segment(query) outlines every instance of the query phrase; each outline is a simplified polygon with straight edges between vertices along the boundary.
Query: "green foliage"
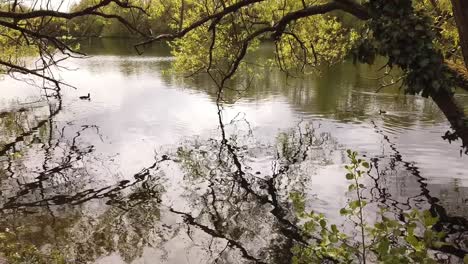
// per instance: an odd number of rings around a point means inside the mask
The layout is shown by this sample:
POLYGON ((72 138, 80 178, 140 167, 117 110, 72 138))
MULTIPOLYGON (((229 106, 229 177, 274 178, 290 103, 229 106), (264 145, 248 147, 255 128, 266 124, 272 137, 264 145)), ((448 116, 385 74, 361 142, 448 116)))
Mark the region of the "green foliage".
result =
POLYGON ((277 63, 285 70, 301 70, 302 67, 313 67, 325 64, 329 65, 337 63, 343 60, 348 54, 355 44, 358 37, 357 32, 353 29, 346 28, 338 18, 333 16, 316 16, 300 20, 290 26, 290 30, 295 35, 286 34, 277 42, 277 63))
POLYGON ((435 231, 431 228, 438 222, 438 217, 433 217, 429 211, 421 211, 415 210, 405 213, 400 220, 383 208, 378 213, 380 219, 372 223, 367 222, 363 214, 367 204, 362 194, 365 187, 359 180, 371 169, 369 163, 357 157, 357 153, 349 150, 347 152, 351 164, 344 167, 347 171, 346 179, 350 181, 349 190, 350 194, 355 192, 354 199, 349 200, 346 206, 340 210, 340 214, 348 219, 356 226, 359 239, 354 238, 334 224, 329 224, 324 215, 313 212, 307 212, 303 196, 298 193, 291 194, 291 199, 298 217, 305 220, 301 227, 306 237, 313 237, 307 245, 296 245, 293 250, 293 263, 321 263, 326 260, 331 260, 338 263, 367 263, 365 262, 392 264, 407 263, 437 263, 428 250, 444 245, 443 239, 446 234, 435 231))
POLYGON ((460 43, 457 26, 453 14, 452 5, 450 0, 440 0, 436 1, 426 0, 417 0, 413 2, 415 9, 433 18, 434 23, 432 29, 437 33, 433 43, 443 52, 445 57, 457 62, 457 59, 460 58, 459 62, 463 63, 459 47, 460 43))
MULTIPOLYGON (((120 16, 133 25, 140 31, 148 35, 166 33, 172 32, 171 28, 171 24, 173 20, 173 1, 165 1, 164 3, 159 1, 131 0, 127 4, 141 8, 146 14, 135 9, 123 8, 117 5, 113 4, 108 5, 102 8, 102 12, 120 16)), ((138 37, 137 33, 129 29, 116 19, 108 19, 96 16, 82 16, 74 19, 68 22, 66 27, 70 35, 77 37, 131 37, 138 37)), ((79 11, 98 3, 100 1, 94 0, 82 0, 71 6, 71 11, 79 11)))
POLYGON ((428 16, 426 12, 414 8, 410 0, 387 1, 383 0, 370 0, 367 5, 373 18, 368 21, 369 32, 365 39, 362 40, 361 44, 357 49, 357 58, 366 63, 372 63, 376 54, 387 57, 389 67, 397 66, 402 69, 405 75, 404 82, 407 94, 420 94, 425 97, 437 94, 442 88, 451 93, 454 88, 452 77, 447 67, 444 63, 444 57, 441 51, 436 44, 438 35, 437 31, 433 30, 434 21, 432 17, 428 16))
MULTIPOLYGON (((229 19, 218 21, 215 32, 209 30, 210 24, 206 23, 197 28, 182 38, 178 39, 171 43, 172 53, 176 58, 173 66, 176 71, 187 72, 189 73, 206 72, 209 68, 212 73, 215 80, 220 80, 229 72, 238 55, 242 49, 242 43, 253 26, 243 23, 241 15, 232 15, 229 19)), ((171 27, 176 29, 180 26, 185 27, 199 20, 201 17, 218 12, 221 7, 218 2, 185 1, 186 8, 184 13, 183 20, 181 20, 179 12, 175 12, 179 15, 175 20, 171 27)), ((257 48, 259 40, 253 40, 249 48, 249 52, 257 48)), ((226 1, 225 5, 231 5, 236 1, 226 1)), ((255 12, 255 6, 251 12, 255 12)), ((181 9, 176 6, 176 10, 181 9)))
POLYGON ((318 238, 308 245, 299 245, 294 247, 292 251, 294 255, 293 259, 293 263, 320 263, 325 260, 330 259, 342 263, 350 263, 353 259, 355 249, 342 241, 348 240, 348 236, 339 230, 337 226, 333 224, 329 224, 327 220, 323 214, 318 214, 314 212, 306 212, 305 209, 304 199, 299 193, 292 193, 290 197, 292 201, 297 214, 300 218, 308 220, 302 225, 302 232, 307 236, 313 236, 318 235, 318 238))
MULTIPOLYGON (((216 28, 214 34, 212 22, 206 23, 192 31, 181 39, 172 42, 173 52, 176 58, 174 70, 192 73, 205 72, 209 69, 212 74, 216 74, 216 79, 220 79, 226 74, 241 52, 241 48, 248 36, 260 28, 275 24, 282 19, 285 14, 299 10, 305 5, 309 6, 326 3, 326 1, 309 1, 288 0, 284 1, 264 1, 240 10, 216 22, 216 28)), ((344 24, 348 18, 330 14, 302 18, 288 25, 281 36, 276 42, 276 65, 285 71, 293 71, 308 72, 317 70, 317 66, 334 64, 344 59, 352 48, 358 37, 356 30, 344 24)), ((172 26, 176 29, 180 22, 185 27, 197 21, 202 17, 221 11, 223 7, 237 3, 232 0, 221 2, 215 1, 209 2, 192 0, 186 2, 186 6, 191 6, 184 13, 183 22, 178 16, 172 26)), ((256 50, 262 38, 270 38, 270 34, 263 34, 250 41, 248 52, 256 50)), ((245 64, 241 64, 242 69, 249 69, 245 64)), ((260 62, 268 65, 274 62, 260 62)), ((179 10, 176 5, 173 10, 179 10)))
MULTIPOLYGON (((0 60, 7 61, 18 64, 24 64, 24 57, 29 56, 35 54, 34 48, 30 45, 28 45, 26 40, 22 37, 21 33, 4 27, 0 27, 0 60)), ((5 73, 7 70, 0 66, 0 73, 5 73)))
MULTIPOLYGON (((248 42, 248 52, 256 50, 261 40, 275 36, 275 65, 287 72, 306 72, 317 71, 319 65, 329 65, 342 61, 353 50, 357 60, 366 63, 373 63, 377 55, 388 57, 388 66, 402 68, 404 75, 403 83, 408 94, 421 94, 426 97, 436 94, 442 90, 453 92, 454 82, 452 74, 444 62, 447 57, 456 58, 456 48, 459 44, 456 25, 452 16, 450 0, 433 1, 425 0, 370 0, 362 5, 370 12, 371 18, 365 24, 345 12, 336 11, 294 19, 278 32, 267 30, 250 39, 251 34, 259 29, 267 29, 278 24, 285 16, 302 9, 329 3, 324 0, 286 0, 284 1, 262 1, 236 10, 218 19, 212 19, 200 24, 182 38, 172 42, 171 46, 176 59, 173 69, 191 74, 209 71, 214 80, 219 80, 231 75, 231 70, 243 53, 243 46, 248 42)), ((139 31, 151 35, 175 32, 185 28, 204 17, 211 16, 238 2, 234 0, 220 1, 178 0, 164 1, 130 0, 127 5, 138 6, 145 11, 123 8, 113 3, 101 8, 100 12, 118 15, 137 27, 139 31)), ((52 19, 47 25, 46 32, 65 40, 72 36, 108 36, 131 37, 137 36, 117 20, 93 16, 82 16, 67 22, 59 19, 52 19)), ((31 51, 30 47, 20 35, 7 30, 0 33, 0 56, 20 58, 31 51)), ((71 11, 77 11, 95 5, 99 0, 82 0, 71 7, 71 11)), ((246 63, 240 63, 241 72, 254 73, 246 63)))
MULTIPOLYGON (((425 97, 431 96, 443 91, 453 92, 454 82, 451 71, 445 63, 446 56, 453 56, 453 48, 458 45, 457 31, 451 13, 450 0, 437 1, 437 7, 431 6, 424 0, 400 0, 396 1, 370 0, 363 5, 370 12, 371 18, 364 24, 344 13, 334 12, 301 18, 288 24, 279 38, 275 39, 276 49, 276 66, 287 72, 304 72, 317 71, 317 66, 334 64, 341 61, 354 49, 355 58, 362 62, 372 64, 378 55, 388 57, 388 66, 402 69, 404 74, 403 83, 406 92, 410 94, 420 94, 425 97)), ((309 6, 327 3, 326 1, 310 1, 288 0, 284 1, 264 1, 239 10, 229 16, 218 21, 206 23, 191 32, 182 39, 176 40, 172 45, 176 59, 175 69, 190 73, 205 72, 209 69, 217 75, 224 76, 240 54, 241 46, 249 34, 260 28, 270 25, 275 25, 287 14, 309 6)), ((188 26, 200 18, 220 11, 225 6, 231 5, 236 1, 227 1, 222 5, 216 1, 207 3, 193 0, 188 3, 190 9, 185 12, 183 19, 179 16, 175 20, 173 28, 181 25, 188 26)), ((259 38, 269 38, 270 34, 261 34, 249 47, 251 51, 256 49, 259 38)), ((176 3, 173 10, 178 10, 176 3)))

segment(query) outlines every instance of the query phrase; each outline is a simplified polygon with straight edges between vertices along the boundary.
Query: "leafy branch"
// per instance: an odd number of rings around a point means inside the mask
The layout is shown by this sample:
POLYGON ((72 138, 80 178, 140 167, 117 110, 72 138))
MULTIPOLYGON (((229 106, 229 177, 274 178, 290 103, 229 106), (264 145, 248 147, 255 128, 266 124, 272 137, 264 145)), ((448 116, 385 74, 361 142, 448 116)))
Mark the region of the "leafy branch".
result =
POLYGON ((357 152, 348 150, 347 153, 351 163, 345 166, 347 172, 346 179, 352 182, 348 187, 349 194, 354 193, 355 199, 351 199, 344 208, 340 209, 340 214, 346 217, 358 225, 359 239, 355 239, 348 234, 350 230, 345 229, 341 230, 334 224, 329 225, 326 216, 312 211, 307 213, 303 195, 293 192, 290 197, 294 206, 297 216, 305 221, 302 225, 302 230, 307 237, 313 237, 307 244, 300 244, 295 246, 293 250, 293 263, 299 264, 306 263, 322 263, 327 260, 336 263, 381 263, 385 264, 416 263, 434 264, 438 262, 430 251, 448 244, 444 241, 445 233, 433 230, 433 226, 438 222, 438 218, 433 216, 428 210, 423 211, 415 210, 404 213, 401 219, 390 217, 390 213, 384 208, 380 208, 378 220, 370 224, 364 213, 367 206, 363 192, 366 186, 359 182, 371 169, 368 162, 359 158, 357 152))

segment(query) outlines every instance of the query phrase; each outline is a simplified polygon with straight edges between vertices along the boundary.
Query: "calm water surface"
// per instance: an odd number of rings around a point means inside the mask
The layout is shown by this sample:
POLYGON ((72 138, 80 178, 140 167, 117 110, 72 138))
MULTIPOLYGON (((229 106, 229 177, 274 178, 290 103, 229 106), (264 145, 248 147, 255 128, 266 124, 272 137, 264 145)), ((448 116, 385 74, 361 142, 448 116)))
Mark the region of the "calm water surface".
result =
MULTIPOLYGON (((367 66, 346 63, 323 71, 321 75, 302 78, 287 78, 278 70, 259 67, 254 70, 262 77, 240 94, 228 91, 219 114, 216 102, 216 89, 207 77, 188 79, 167 72, 173 62, 166 46, 155 46, 142 56, 137 56, 128 44, 105 40, 84 43, 82 48, 89 52, 91 58, 69 60, 64 64, 68 69, 58 73, 63 80, 78 89, 64 88, 60 99, 41 100, 42 91, 9 78, 0 81, 0 229, 15 232, 19 243, 32 244, 44 251, 59 249, 74 263, 289 263, 290 248, 300 237, 288 197, 291 192, 304 192, 308 207, 324 213, 337 223, 342 221, 337 213, 348 198, 343 166, 347 161, 345 151, 352 148, 371 160, 374 168, 366 182, 368 200, 388 207, 397 214, 412 208, 430 209, 440 215, 442 227, 459 235, 457 249, 466 250, 468 207, 468 158, 460 155, 460 142, 446 142, 442 137, 451 127, 435 104, 423 98, 403 95, 394 87, 374 93, 379 84, 374 78, 380 73, 367 66), (91 101, 77 99, 90 92, 91 101)), ((272 50, 267 46, 250 59, 265 58, 272 50)), ((468 95, 459 95, 458 99, 468 106, 468 95)), ((245 84, 239 80, 232 86, 240 89, 245 84)))

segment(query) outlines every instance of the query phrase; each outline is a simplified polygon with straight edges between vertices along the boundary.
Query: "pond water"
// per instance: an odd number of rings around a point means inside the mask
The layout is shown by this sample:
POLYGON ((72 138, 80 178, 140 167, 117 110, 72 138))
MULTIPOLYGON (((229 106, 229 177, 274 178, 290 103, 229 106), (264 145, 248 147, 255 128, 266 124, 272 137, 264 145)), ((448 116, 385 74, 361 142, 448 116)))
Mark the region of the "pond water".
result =
MULTIPOLYGON (((242 92, 227 91, 219 110, 216 101, 216 88, 207 77, 185 78, 167 72, 172 62, 168 48, 157 44, 139 57, 126 41, 94 40, 81 45, 91 56, 86 59, 72 59, 65 62, 66 68, 56 72, 61 79, 77 89, 63 87, 60 98, 40 99, 44 91, 5 76, 0 82, 0 229, 12 232, 15 241, 25 245, 31 244, 45 252, 58 248, 73 263, 290 263, 290 248, 300 237, 289 196, 293 191, 304 194, 308 208, 324 213, 337 223, 343 222, 338 212, 348 199, 344 166, 347 162, 346 149, 353 149, 373 164, 372 178, 366 178, 367 198, 372 203, 386 206, 396 213, 414 208, 430 209, 440 215, 442 227, 457 235, 455 247, 461 253, 468 247, 468 157, 460 152, 460 142, 449 142, 441 138, 451 127, 433 102, 417 96, 405 96, 396 88, 386 88, 375 94, 380 82, 374 79, 383 73, 376 67, 346 63, 322 70, 320 75, 288 78, 276 68, 255 67, 259 77, 242 92), (91 100, 78 99, 89 92, 91 100)), ((271 55, 272 49, 267 44, 253 57, 262 60, 271 55)), ((468 106, 468 96, 462 94, 456 99, 468 106)), ((245 82, 238 81, 231 85, 237 89, 244 89, 245 82)))

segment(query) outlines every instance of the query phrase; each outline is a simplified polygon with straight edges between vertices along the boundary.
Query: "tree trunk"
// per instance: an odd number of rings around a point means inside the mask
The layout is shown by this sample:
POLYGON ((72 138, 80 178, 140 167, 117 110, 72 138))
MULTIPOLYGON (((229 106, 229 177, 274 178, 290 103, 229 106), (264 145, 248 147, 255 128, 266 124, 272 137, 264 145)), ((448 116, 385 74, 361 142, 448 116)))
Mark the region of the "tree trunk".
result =
POLYGON ((461 144, 460 152, 468 155, 468 119, 462 107, 460 107, 453 96, 449 93, 443 90, 440 91, 440 92, 431 96, 433 100, 444 114, 450 123, 452 128, 455 131, 452 133, 448 131, 443 138, 447 140, 451 143, 451 141, 455 141, 459 139, 461 144))
POLYGON ((464 59, 465 65, 468 69, 468 0, 451 0, 454 14, 458 29, 460 39, 460 43, 464 59))

